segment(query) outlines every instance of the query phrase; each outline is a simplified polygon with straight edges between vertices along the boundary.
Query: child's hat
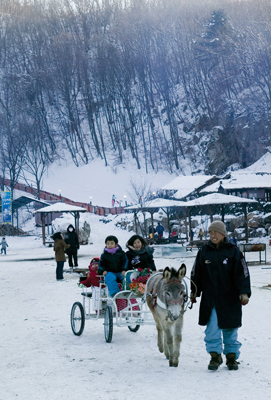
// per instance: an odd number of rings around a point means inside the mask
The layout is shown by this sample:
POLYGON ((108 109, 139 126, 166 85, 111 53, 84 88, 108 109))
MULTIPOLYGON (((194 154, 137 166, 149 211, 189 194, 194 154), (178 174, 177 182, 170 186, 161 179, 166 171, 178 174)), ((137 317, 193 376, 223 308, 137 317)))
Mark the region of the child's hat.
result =
POLYGON ((100 257, 96 257, 92 258, 92 259, 90 263, 99 263, 100 259, 100 257))

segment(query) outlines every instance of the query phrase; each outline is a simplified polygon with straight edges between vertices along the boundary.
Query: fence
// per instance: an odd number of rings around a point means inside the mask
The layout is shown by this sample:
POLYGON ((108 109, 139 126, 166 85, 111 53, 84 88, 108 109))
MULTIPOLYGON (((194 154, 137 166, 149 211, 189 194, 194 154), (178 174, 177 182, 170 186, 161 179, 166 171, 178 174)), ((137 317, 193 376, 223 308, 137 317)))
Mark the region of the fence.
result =
MULTIPOLYGON (((59 201, 64 203, 81 207, 86 208, 88 212, 103 216, 108 214, 112 214, 114 215, 118 214, 125 213, 124 207, 114 207, 110 208, 106 207, 89 205, 89 203, 77 202, 71 200, 61 195, 55 194, 42 190, 40 192, 40 199, 46 201, 50 202, 54 202, 59 201)), ((30 194, 37 197, 38 191, 37 189, 18 182, 15 184, 14 189, 22 191, 30 194)), ((10 180, 5 178, 0 177, 0 185, 10 187, 10 180)))

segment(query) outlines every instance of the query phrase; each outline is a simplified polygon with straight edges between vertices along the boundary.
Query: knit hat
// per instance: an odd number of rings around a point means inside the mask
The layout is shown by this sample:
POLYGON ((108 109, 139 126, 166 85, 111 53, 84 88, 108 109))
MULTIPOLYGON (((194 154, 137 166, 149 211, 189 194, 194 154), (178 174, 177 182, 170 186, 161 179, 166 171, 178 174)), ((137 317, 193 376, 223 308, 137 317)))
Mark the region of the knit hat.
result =
POLYGON ((209 234, 212 231, 218 232, 224 236, 227 236, 227 233, 225 224, 221 221, 215 221, 211 223, 208 229, 209 234))

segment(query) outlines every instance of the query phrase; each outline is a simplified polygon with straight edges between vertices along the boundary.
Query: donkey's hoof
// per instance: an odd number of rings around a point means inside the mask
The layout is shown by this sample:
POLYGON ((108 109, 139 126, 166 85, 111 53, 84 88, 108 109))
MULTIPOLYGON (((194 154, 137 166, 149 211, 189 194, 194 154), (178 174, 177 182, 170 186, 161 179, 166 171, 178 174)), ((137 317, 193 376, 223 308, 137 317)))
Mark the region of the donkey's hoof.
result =
POLYGON ((169 366, 172 367, 178 367, 178 363, 170 362, 169 361, 169 366))

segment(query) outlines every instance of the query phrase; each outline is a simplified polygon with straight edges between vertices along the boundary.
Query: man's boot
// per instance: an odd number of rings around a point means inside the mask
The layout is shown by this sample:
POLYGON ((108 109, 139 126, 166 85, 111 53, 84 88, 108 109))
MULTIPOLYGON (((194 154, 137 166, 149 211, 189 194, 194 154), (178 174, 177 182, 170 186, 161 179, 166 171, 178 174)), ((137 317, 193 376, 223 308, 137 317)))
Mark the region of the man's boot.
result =
POLYGON ((226 364, 229 370, 238 370, 238 362, 236 360, 236 354, 234 353, 228 353, 226 356, 226 364))
POLYGON ((208 369, 211 370, 217 370, 220 365, 221 365, 223 361, 221 355, 216 352, 210 352, 211 358, 210 362, 208 366, 208 369))

